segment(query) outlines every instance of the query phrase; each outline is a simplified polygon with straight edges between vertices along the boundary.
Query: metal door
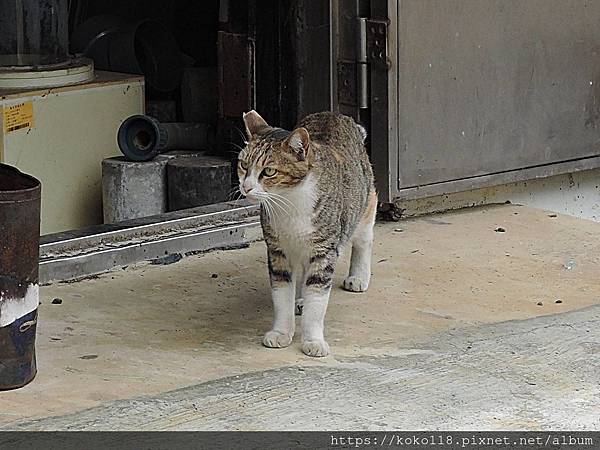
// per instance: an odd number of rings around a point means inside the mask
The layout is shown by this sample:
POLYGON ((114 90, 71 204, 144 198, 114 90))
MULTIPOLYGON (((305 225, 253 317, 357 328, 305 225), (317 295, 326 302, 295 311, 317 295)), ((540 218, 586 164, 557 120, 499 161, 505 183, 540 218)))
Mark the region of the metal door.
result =
MULTIPOLYGON (((382 200, 429 196, 600 166, 600 2, 572 0, 372 0, 368 3, 350 0, 358 16, 368 14, 366 38, 369 98, 366 109, 357 100, 354 110, 345 106, 343 58, 338 54, 338 85, 334 90, 338 95, 339 109, 369 121, 372 159, 382 200), (385 30, 384 43, 376 30, 379 23, 385 30), (385 48, 385 60, 381 59, 381 48, 385 48)), ((350 23, 347 1, 333 2, 332 19, 350 23)), ((343 49, 345 31, 337 34, 337 44, 343 49)), ((360 19, 356 19, 355 36, 360 35, 360 19)), ((353 57, 360 61, 360 42, 353 57)))

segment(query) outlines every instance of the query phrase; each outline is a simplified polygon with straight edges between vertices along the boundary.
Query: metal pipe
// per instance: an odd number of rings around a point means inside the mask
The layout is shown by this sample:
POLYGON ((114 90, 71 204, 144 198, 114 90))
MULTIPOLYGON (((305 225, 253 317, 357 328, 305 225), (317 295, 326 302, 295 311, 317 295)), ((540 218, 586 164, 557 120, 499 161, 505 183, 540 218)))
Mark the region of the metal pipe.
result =
POLYGON ((203 123, 161 123, 152 117, 144 115, 134 115, 125 120, 118 130, 117 139, 119 147, 125 157, 132 161, 149 161, 161 153, 173 150, 196 150, 207 149, 213 144, 214 134, 211 126, 203 123))

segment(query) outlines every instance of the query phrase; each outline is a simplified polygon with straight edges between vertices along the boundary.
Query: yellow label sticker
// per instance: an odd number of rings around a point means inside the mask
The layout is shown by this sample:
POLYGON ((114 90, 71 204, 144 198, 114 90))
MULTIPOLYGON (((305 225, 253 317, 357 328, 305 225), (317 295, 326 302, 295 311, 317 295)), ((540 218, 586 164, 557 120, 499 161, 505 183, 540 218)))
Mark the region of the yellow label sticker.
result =
POLYGON ((5 133, 9 133, 17 130, 26 129, 33 127, 34 120, 33 107, 33 103, 30 101, 7 106, 4 106, 3 116, 4 128, 5 133))

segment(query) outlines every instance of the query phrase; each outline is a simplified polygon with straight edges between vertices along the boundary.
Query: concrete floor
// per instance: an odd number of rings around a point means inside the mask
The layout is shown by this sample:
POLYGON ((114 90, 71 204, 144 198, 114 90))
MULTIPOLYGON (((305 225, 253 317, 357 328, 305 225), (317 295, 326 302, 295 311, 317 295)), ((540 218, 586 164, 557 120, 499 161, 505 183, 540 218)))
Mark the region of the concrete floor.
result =
MULTIPOLYGON (((511 204, 473 209, 377 225, 372 285, 366 294, 353 294, 334 288, 325 330, 333 355, 320 360, 302 355, 297 338, 289 349, 267 349, 260 345, 262 333, 269 328, 271 315, 264 245, 259 242, 246 249, 198 255, 168 266, 140 265, 76 283, 43 287, 38 340, 39 377, 22 390, 0 393, 0 430, 24 429, 43 430, 133 430, 450 429, 598 429, 600 425, 600 293, 600 224, 511 204), (51 304, 59 296, 63 304, 51 304)), ((347 267, 347 257, 336 272, 338 286, 347 267)))

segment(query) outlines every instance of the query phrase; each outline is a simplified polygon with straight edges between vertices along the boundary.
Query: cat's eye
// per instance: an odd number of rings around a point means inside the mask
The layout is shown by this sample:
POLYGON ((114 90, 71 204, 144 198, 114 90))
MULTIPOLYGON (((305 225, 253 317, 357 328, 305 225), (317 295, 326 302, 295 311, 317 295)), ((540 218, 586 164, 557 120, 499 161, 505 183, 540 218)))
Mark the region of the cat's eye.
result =
POLYGON ((244 161, 240 160, 239 162, 240 166, 243 170, 247 170, 248 168, 247 163, 244 161))
POLYGON ((265 167, 262 172, 264 176, 269 177, 273 176, 276 174, 277 170, 271 167, 265 167))

